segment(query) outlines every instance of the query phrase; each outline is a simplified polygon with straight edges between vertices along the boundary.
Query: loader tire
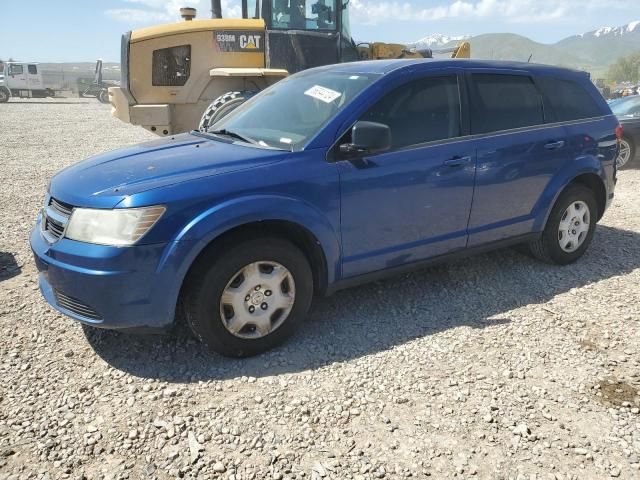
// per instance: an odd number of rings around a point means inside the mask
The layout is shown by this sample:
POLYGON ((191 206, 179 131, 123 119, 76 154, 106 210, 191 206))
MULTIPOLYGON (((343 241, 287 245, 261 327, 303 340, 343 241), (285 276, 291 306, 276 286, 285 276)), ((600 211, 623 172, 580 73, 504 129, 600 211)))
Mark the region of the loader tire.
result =
POLYGON ((109 103, 109 99, 108 90, 106 89, 101 89, 98 93, 97 98, 99 102, 105 104, 109 103))
POLYGON ((199 131, 205 132, 219 120, 230 113, 247 100, 255 95, 258 92, 252 91, 236 91, 234 92, 228 92, 215 99, 204 112, 199 125, 199 131))

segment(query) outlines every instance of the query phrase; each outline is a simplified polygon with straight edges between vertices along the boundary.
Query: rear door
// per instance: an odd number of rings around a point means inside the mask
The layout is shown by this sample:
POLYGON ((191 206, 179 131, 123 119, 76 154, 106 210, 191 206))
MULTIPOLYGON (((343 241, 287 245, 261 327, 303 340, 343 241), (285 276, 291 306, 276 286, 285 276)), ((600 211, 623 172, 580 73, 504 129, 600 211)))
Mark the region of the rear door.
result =
POLYGON ((28 88, 31 90, 43 90, 44 88, 42 81, 41 75, 39 73, 37 64, 29 64, 25 67, 27 68, 27 72, 26 72, 28 88))
MULTIPOLYGON (((536 81, 544 97, 554 121, 564 123, 567 131, 571 159, 578 159, 596 156, 609 178, 613 178, 614 159, 617 155, 617 143, 613 133, 618 122, 612 115, 601 94, 591 82, 586 73, 575 73, 565 78, 558 78, 551 75, 538 77, 536 81)), ((624 129, 624 118, 617 118, 622 124, 624 129)))
MULTIPOLYGON (((341 181, 342 210, 343 274, 345 278, 402 265, 466 248, 467 239, 467 225, 472 198, 475 167, 474 140, 463 136, 459 83, 464 79, 455 74, 420 77, 389 92, 359 119, 381 123, 390 126, 393 145, 392 150, 384 153, 356 158, 341 159, 338 163, 341 181)), ((338 143, 348 143, 349 139, 344 138, 338 143)))
POLYGON ((512 72, 478 71, 468 75, 471 107, 471 129, 477 140, 477 168, 475 190, 469 225, 469 246, 492 242, 532 232, 540 198, 553 176, 570 159, 570 155, 565 128, 560 124, 546 125, 543 98, 529 73, 512 72))

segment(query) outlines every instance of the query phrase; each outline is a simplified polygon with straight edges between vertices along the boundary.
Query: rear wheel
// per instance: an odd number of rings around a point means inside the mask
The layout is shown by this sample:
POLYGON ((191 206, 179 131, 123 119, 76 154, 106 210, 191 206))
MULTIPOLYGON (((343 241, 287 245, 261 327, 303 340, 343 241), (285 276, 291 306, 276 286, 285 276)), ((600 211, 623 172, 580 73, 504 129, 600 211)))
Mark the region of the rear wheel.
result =
POLYGON ((101 89, 98 93, 97 98, 99 101, 100 102, 105 104, 110 102, 109 101, 108 90, 106 89, 101 89))
POLYGON ((570 264, 582 257, 592 240, 598 216, 598 206, 593 191, 581 185, 572 185, 563 192, 557 201, 548 220, 544 231, 540 239, 530 243, 529 248, 532 254, 539 259, 547 263, 562 265, 570 264))
POLYGON ((631 140, 627 137, 623 137, 620 142, 620 150, 618 156, 616 160, 617 168, 622 169, 629 168, 633 163, 635 156, 636 151, 635 146, 631 140))
POLYGON ((206 253, 198 260, 185 285, 183 304, 183 312, 194 334, 211 350, 226 356, 237 357, 246 357, 258 354, 277 346, 291 336, 303 321, 310 305, 313 293, 313 283, 311 269, 305 255, 291 243, 278 238, 262 238, 246 241, 226 249, 221 254, 218 248, 206 253))
POLYGON ((228 92, 215 99, 204 112, 199 125, 199 131, 205 132, 218 121, 230 113, 257 93, 253 91, 237 91, 235 92, 228 92))

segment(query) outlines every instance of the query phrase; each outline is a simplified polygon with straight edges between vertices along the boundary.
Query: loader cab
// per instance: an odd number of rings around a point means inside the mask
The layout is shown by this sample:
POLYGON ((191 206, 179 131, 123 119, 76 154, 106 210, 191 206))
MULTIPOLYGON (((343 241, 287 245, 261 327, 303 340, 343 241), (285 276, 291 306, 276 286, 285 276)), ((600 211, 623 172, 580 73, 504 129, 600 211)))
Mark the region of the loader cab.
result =
POLYGON ((277 69, 285 69, 290 73, 324 65, 358 60, 357 49, 351 37, 348 13, 349 0, 242 0, 243 18, 263 18, 265 22, 267 39, 266 67, 277 69))

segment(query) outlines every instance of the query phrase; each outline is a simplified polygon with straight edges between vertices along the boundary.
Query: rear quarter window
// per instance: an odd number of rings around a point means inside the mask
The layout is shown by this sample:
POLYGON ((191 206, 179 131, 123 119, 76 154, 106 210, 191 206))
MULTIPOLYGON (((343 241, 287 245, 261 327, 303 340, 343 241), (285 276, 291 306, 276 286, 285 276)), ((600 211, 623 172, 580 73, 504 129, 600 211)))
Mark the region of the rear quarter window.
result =
POLYGON ((472 74, 471 99, 472 103, 471 114, 472 133, 477 134, 482 134, 530 126, 540 125, 544 123, 544 112, 542 99, 531 77, 523 75, 497 74, 472 74))
POLYGON ((593 97, 582 84, 576 81, 567 80, 550 77, 540 77, 536 80, 555 116, 556 121, 568 121, 584 119, 602 116, 603 113, 596 101, 593 97))

